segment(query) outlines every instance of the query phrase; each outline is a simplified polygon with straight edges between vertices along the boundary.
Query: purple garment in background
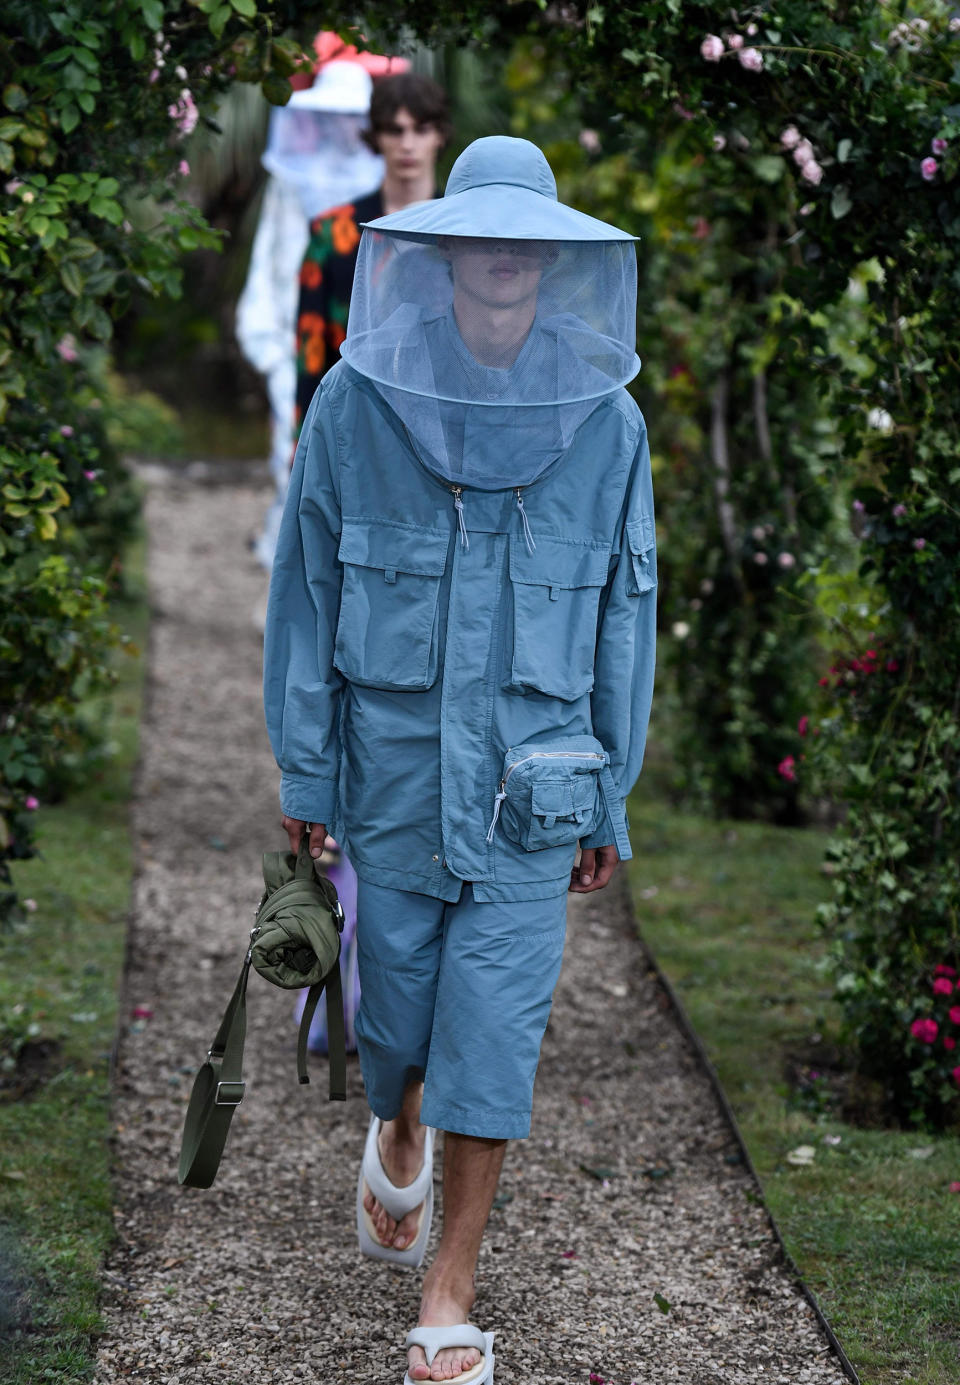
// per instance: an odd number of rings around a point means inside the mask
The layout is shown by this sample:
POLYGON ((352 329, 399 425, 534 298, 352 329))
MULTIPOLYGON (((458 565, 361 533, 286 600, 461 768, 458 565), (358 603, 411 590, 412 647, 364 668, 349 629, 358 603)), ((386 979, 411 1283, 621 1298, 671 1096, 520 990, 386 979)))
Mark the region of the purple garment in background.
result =
MULTIPOLYGON (((324 872, 336 888, 345 916, 345 921, 341 939, 340 965, 344 999, 346 1046, 348 1051, 356 1051, 355 1021, 360 999, 360 990, 357 963, 356 927, 357 921, 357 876, 347 857, 338 848, 336 862, 329 865, 324 872)), ((324 994, 317 1007, 310 1029, 308 1047, 311 1052, 326 1053, 328 1048, 326 1002, 324 994)), ((302 990, 298 996, 295 1012, 296 1021, 300 1020, 306 1002, 307 990, 302 990)))

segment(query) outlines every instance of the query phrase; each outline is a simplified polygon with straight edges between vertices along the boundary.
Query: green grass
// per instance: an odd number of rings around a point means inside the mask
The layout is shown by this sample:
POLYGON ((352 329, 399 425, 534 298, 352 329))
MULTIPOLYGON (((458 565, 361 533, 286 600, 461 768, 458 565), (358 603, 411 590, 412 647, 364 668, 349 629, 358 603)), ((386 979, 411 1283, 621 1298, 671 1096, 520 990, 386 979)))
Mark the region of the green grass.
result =
POLYGON ((825 838, 821 832, 727 822, 673 811, 657 798, 644 799, 643 781, 630 806, 634 855, 629 876, 640 933, 676 989, 720 1076, 763 1184, 766 1201, 803 1276, 814 1292, 865 1385, 953 1385, 960 1376, 960 1198, 947 1190, 960 1176, 960 1139, 847 1124, 829 1090, 804 1098, 794 1079, 797 1068, 831 1071, 839 1054, 832 1041, 839 1021, 820 962, 823 950, 812 922, 816 904, 826 896, 828 883, 819 872, 825 838), (802 1144, 816 1148, 813 1165, 798 1168, 786 1161, 788 1153, 802 1144))
MULTIPOLYGON (((115 751, 89 785, 60 804, 38 810, 38 858, 17 865, 14 878, 22 896, 37 902, 25 925, 0 938, 0 1024, 24 1037, 60 1045, 50 1058, 46 1081, 18 1100, 0 1103, 0 1379, 8 1385, 82 1381, 91 1378, 102 1260, 113 1234, 109 1164, 109 1060, 117 1025, 118 987, 122 971, 133 862, 128 817, 131 777, 136 758, 144 658, 117 654, 119 681, 110 700, 110 737, 115 751)), ((113 613, 141 651, 145 644, 146 606, 141 590, 113 613)), ((143 588, 143 552, 137 547, 128 555, 127 574, 143 588)))

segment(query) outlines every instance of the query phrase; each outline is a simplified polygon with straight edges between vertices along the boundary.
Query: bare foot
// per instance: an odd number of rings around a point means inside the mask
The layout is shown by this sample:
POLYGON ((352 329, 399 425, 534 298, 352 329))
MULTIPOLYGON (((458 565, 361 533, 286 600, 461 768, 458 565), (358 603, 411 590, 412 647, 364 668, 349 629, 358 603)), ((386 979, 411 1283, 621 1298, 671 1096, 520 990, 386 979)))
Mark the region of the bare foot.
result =
MULTIPOLYGON (((432 1268, 424 1279, 419 1325, 435 1327, 459 1324, 466 1322, 475 1297, 472 1281, 456 1285, 449 1282, 442 1283, 432 1268)), ((408 1353, 408 1371, 412 1381, 441 1381, 450 1380, 476 1366, 482 1360, 482 1354, 477 1348, 469 1346, 446 1348, 437 1353, 432 1368, 428 1367, 425 1354, 420 1347, 412 1346, 408 1353)))
MULTIPOLYGON (((382 1166, 387 1177, 394 1186, 400 1188, 408 1186, 416 1180, 423 1166, 425 1131, 424 1127, 401 1116, 397 1120, 381 1122, 378 1144, 378 1149, 382 1166)), ((366 1186, 363 1205, 371 1220, 380 1244, 391 1249, 405 1250, 417 1239, 424 1203, 420 1204, 397 1222, 386 1210, 366 1186)))

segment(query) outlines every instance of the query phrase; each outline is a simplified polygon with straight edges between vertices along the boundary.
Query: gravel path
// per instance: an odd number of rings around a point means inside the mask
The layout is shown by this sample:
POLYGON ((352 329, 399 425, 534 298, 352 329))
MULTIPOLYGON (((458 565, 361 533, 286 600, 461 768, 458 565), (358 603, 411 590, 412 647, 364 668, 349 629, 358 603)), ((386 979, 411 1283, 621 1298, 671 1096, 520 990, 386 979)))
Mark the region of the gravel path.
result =
MULTIPOLYGON (((132 1022, 122 1037, 115 1095, 116 1246, 109 1264, 97 1381, 293 1383, 401 1385, 402 1339, 416 1317, 419 1278, 359 1258, 353 1227, 353 1191, 367 1117, 355 1058, 351 1062, 347 1105, 325 1103, 323 1069, 309 1087, 297 1086, 290 998, 251 976, 246 1099, 235 1117, 221 1173, 212 1191, 179 1190, 174 1170, 190 1081, 233 986, 260 886, 258 852, 281 846, 274 769, 263 729, 259 690, 259 636, 251 617, 265 585, 243 545, 267 505, 265 492, 254 484, 204 485, 181 473, 150 470, 148 511, 153 626, 150 684, 135 819, 139 856, 124 1007, 152 1006, 152 1020, 132 1022)), ((837 1382, 843 1379, 811 1312, 784 1271, 728 1128, 633 935, 623 893, 573 901, 567 955, 538 1079, 532 1140, 512 1146, 481 1259, 475 1320, 498 1335, 497 1385, 616 1385, 837 1382)))

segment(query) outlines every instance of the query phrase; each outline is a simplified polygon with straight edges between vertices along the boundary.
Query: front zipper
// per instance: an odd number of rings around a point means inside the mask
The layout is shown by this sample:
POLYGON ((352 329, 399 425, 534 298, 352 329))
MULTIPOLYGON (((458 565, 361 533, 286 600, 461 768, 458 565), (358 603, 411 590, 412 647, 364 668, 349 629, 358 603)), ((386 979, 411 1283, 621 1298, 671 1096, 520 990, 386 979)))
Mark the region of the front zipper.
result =
POLYGON ((523 528, 525 541, 528 551, 531 555, 535 552, 536 546, 526 513, 522 493, 523 488, 519 486, 515 488, 515 493, 517 497, 517 505, 520 512, 523 528))
POLYGON ((500 782, 499 789, 495 796, 494 811, 492 819, 486 835, 487 844, 493 843, 495 826, 498 820, 502 803, 506 797, 506 786, 509 779, 515 769, 522 765, 539 758, 562 758, 591 759, 605 762, 606 756, 591 752, 569 752, 535 752, 524 757, 510 765, 500 782))
POLYGON ((464 508, 462 498, 462 487, 457 485, 451 485, 450 488, 454 497, 454 506, 457 513, 461 544, 465 551, 469 551, 469 539, 465 523, 464 512, 464 508))

